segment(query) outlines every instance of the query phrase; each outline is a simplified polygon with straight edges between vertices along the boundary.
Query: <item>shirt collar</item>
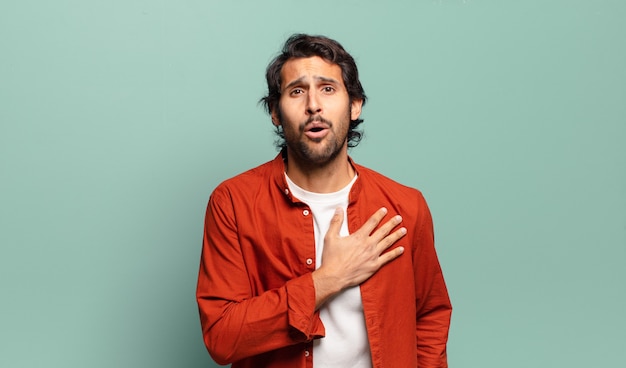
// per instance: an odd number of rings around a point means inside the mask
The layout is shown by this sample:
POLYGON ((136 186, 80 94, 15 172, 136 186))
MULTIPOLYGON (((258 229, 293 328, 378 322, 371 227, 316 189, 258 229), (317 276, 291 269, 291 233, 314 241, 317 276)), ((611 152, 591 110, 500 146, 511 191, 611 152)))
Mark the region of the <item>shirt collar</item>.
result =
MULTIPOLYGON (((271 175, 275 185, 291 203, 303 203, 292 195, 292 194, 285 178, 285 164, 282 153, 279 153, 272 162, 272 170, 271 175)), ((357 199, 362 187, 362 178, 359 170, 359 166, 355 164, 351 157, 348 156, 348 160, 355 171, 357 178, 350 191, 349 198, 349 204, 354 203, 357 199)))

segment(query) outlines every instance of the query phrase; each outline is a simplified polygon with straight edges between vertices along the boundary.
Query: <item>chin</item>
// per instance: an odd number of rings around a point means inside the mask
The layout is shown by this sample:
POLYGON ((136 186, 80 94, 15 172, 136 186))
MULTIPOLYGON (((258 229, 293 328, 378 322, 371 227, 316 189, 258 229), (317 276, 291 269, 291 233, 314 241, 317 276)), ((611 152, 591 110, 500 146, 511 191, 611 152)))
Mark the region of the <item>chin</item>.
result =
POLYGON ((304 163, 309 163, 319 165, 327 164, 335 159, 343 151, 347 144, 347 140, 344 140, 343 143, 332 140, 322 139, 319 141, 313 141, 306 139, 287 145, 292 154, 297 157, 298 160, 304 163))
POLYGON ((337 149, 333 147, 319 147, 322 149, 316 150, 310 150, 300 151, 300 156, 306 160, 312 163, 319 164, 324 164, 328 163, 332 161, 341 153, 341 149, 337 149))

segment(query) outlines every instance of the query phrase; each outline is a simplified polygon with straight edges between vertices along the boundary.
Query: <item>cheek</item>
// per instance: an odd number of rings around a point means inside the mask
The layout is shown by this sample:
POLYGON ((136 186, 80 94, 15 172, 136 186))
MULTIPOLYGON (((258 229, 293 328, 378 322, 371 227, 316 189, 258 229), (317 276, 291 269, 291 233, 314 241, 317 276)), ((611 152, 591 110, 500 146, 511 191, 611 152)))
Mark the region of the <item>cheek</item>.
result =
POLYGON ((278 121, 284 121, 285 119, 289 120, 293 120, 296 116, 297 118, 297 113, 299 110, 298 105, 297 107, 297 102, 292 100, 288 100, 290 101, 282 102, 280 103, 278 121))

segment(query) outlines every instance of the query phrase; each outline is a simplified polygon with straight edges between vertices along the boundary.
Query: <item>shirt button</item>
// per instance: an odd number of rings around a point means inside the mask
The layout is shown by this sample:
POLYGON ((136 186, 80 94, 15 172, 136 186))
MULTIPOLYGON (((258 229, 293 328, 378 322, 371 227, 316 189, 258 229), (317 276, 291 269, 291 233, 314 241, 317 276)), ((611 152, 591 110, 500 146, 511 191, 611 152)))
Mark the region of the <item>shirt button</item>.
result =
POLYGON ((287 196, 289 193, 289 189, 285 189, 285 191, 284 191, 287 196))
POLYGON ((310 210, 305 209, 304 211, 303 209, 303 214, 304 216, 308 216, 310 212, 308 211, 310 210))
POLYGON ((313 262, 314 261, 310 258, 309 257, 306 261, 307 266, 308 265, 311 265, 313 262))
POLYGON ((305 357, 308 357, 310 354, 311 353, 307 350, 306 349, 304 353, 305 357))

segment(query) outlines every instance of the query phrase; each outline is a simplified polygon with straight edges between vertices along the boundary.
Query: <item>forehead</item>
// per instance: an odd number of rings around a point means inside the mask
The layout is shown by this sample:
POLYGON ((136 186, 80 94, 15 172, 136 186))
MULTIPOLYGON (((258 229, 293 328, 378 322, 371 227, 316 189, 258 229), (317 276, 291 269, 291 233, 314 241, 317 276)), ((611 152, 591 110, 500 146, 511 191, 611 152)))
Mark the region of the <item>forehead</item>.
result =
POLYGON ((320 57, 314 56, 315 57, 301 58, 293 58, 288 60, 283 66, 281 72, 281 88, 294 81, 300 79, 307 82, 322 79, 333 79, 342 84, 343 85, 342 71, 339 65, 329 62, 320 57))

